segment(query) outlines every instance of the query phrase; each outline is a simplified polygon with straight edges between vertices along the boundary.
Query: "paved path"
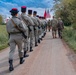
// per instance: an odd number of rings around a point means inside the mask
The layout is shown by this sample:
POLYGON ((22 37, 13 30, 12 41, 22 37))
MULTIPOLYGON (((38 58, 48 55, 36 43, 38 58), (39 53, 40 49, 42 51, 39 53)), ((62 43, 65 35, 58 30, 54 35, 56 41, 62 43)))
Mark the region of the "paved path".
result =
POLYGON ((72 53, 71 55, 69 51, 63 43, 61 39, 57 38, 58 39, 52 39, 51 33, 47 32, 47 35, 46 36, 39 46, 34 48, 34 51, 30 53, 28 53, 29 55, 29 57, 25 58, 25 60, 24 64, 20 65, 19 63, 19 59, 17 53, 17 49, 16 51, 14 59, 14 70, 13 72, 9 72, 8 69, 8 56, 9 48, 8 48, 0 53, 0 75, 76 75, 75 63, 74 62, 73 64, 74 60, 72 53))

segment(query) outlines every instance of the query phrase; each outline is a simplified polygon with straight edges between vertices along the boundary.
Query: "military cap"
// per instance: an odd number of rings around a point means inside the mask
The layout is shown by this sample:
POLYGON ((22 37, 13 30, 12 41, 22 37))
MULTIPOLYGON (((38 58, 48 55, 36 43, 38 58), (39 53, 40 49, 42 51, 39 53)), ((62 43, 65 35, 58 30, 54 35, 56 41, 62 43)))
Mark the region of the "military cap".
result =
POLYGON ((12 8, 10 11, 10 12, 15 14, 19 12, 17 8, 12 8))
POLYGON ((46 19, 45 16, 44 19, 46 19))
POLYGON ((41 19, 41 16, 38 17, 41 19))
POLYGON ((52 17, 55 18, 55 16, 52 17))
POLYGON ((44 18, 42 15, 42 20, 44 18))
POLYGON ((39 17, 39 15, 38 15, 35 17, 39 17))
POLYGON ((28 14, 32 14, 32 10, 28 10, 28 14))
POLYGON ((34 11, 33 14, 37 14, 37 11, 34 11))
POLYGON ((45 17, 42 17, 42 19, 45 19, 45 17))
POLYGON ((26 12, 26 6, 22 6, 21 8, 21 12, 26 12))
POLYGON ((41 16, 41 19, 43 19, 43 16, 41 16))

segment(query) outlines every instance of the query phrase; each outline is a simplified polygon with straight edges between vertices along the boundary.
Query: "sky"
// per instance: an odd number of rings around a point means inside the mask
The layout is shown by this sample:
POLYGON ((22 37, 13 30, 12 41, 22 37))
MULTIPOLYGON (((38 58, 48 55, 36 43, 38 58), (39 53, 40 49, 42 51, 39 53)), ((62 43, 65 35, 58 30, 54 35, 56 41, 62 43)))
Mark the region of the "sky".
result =
MULTIPOLYGON (((45 9, 51 9, 53 5, 53 0, 0 0, 0 14, 5 15, 7 18, 10 14, 10 12, 9 11, 13 8, 18 8, 19 12, 22 5, 23 6, 27 6, 27 9, 32 9, 34 12, 34 10, 38 12, 38 15, 43 16, 44 14, 45 9)), ((54 13, 50 12, 51 15, 54 13)))

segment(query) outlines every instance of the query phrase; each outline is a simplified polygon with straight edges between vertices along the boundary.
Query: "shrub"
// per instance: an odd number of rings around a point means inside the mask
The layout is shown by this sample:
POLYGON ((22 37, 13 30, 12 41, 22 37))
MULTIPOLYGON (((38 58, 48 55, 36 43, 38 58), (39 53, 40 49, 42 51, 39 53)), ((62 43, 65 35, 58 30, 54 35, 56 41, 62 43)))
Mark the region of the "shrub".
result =
POLYGON ((71 28, 65 28, 63 32, 63 38, 72 49, 76 52, 76 30, 75 30, 71 28))
POLYGON ((8 34, 7 34, 5 25, 0 25, 0 50, 5 49, 3 48, 7 47, 8 38, 8 34))
POLYGON ((75 29, 76 31, 76 23, 75 23, 72 25, 73 29, 75 29))

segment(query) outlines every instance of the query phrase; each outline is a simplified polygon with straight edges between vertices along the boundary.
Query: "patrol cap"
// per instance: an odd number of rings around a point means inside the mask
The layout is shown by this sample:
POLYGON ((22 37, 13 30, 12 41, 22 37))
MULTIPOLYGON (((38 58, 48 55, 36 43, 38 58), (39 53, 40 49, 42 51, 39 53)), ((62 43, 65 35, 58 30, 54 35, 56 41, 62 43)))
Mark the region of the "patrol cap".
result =
POLYGON ((17 8, 12 8, 10 11, 11 13, 16 14, 19 12, 17 8))
POLYGON ((43 17, 39 16, 40 19, 43 17))
POLYGON ((39 15, 38 15, 35 17, 39 17, 39 15))
POLYGON ((52 17, 55 18, 55 16, 52 17))
POLYGON ((45 17, 44 17, 41 19, 45 19, 45 17))
POLYGON ((37 11, 33 11, 33 14, 37 14, 37 11))
POLYGON ((28 8, 26 6, 22 6, 21 8, 21 12, 26 12, 26 8, 28 8))
POLYGON ((41 16, 41 19, 43 19, 43 16, 41 16))
POLYGON ((42 15, 41 19, 45 19, 44 15, 43 17, 42 15))
POLYGON ((28 14, 32 14, 32 10, 28 10, 28 14))
POLYGON ((44 19, 44 17, 42 15, 42 19, 44 19))

